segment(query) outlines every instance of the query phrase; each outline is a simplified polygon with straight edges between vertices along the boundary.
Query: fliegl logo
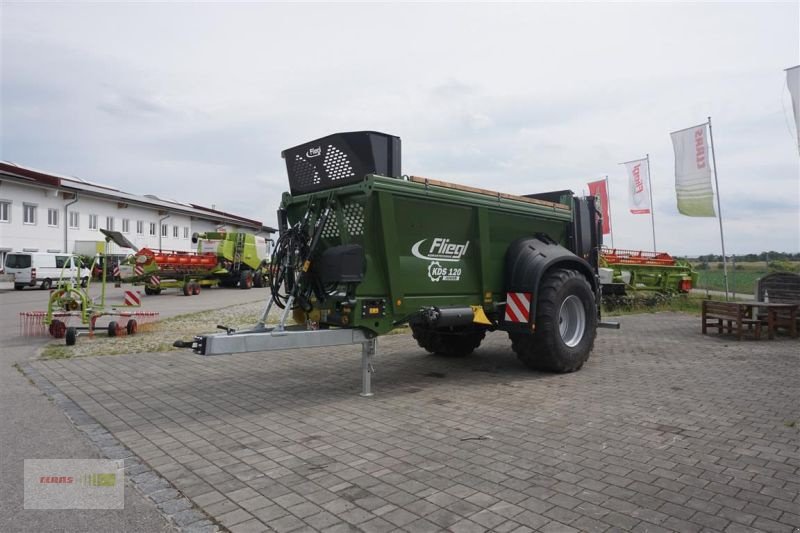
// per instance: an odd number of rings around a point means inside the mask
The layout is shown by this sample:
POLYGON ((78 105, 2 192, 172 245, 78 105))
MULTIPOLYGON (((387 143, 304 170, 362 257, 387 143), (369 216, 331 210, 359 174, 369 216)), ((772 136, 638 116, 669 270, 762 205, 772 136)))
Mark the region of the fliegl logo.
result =
POLYGON ((422 253, 423 245, 428 239, 423 239, 417 242, 413 245, 411 250, 413 255, 419 259, 452 262, 458 262, 467 252, 470 242, 468 241, 462 244, 452 243, 448 238, 434 238, 429 246, 426 254, 422 253))
POLYGON ((307 150, 306 157, 311 158, 317 157, 321 155, 321 147, 317 147, 313 148, 310 148, 307 150))

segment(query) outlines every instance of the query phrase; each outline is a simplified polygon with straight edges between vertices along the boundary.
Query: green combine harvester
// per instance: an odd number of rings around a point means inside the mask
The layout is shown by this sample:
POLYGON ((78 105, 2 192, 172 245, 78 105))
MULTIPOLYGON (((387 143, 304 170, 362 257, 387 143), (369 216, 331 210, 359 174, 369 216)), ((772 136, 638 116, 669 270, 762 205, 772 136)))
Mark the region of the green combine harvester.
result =
POLYGON ((598 326, 618 327, 614 324, 600 324, 598 263, 601 243, 601 221, 594 197, 578 198, 569 191, 518 196, 401 174, 399 137, 369 131, 335 134, 283 151, 291 192, 284 193, 278 215, 280 232, 272 258, 271 296, 259 323, 244 332, 222 327, 225 333, 197 336, 191 341, 177 341, 175 346, 192 348, 198 354, 211 355, 362 343, 363 394, 368 395, 372 356, 375 352, 375 338, 408 323, 418 344, 428 352, 451 356, 466 356, 479 346, 487 331, 507 331, 515 354, 530 368, 559 372, 577 371, 590 356, 598 326), (283 310, 278 326, 267 326, 266 318, 274 305, 283 310))
POLYGON ((193 235, 192 242, 198 245, 197 252, 157 251, 145 248, 136 251, 129 266, 127 280, 137 284, 143 284, 147 295, 159 294, 165 288, 178 288, 186 296, 199 294, 202 287, 209 287, 219 285, 223 287, 238 287, 242 289, 265 287, 269 276, 268 259, 268 241, 262 237, 240 232, 207 232, 193 235))

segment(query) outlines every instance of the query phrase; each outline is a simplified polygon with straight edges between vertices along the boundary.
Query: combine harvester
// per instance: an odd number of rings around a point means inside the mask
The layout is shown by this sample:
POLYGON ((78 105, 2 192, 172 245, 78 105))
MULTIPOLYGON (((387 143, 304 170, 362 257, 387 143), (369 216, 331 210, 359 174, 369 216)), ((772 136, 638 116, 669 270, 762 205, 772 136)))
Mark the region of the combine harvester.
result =
POLYGON ((624 295, 630 291, 647 291, 667 294, 672 293, 688 293, 696 285, 698 276, 687 261, 675 258, 664 252, 653 252, 603 248, 600 255, 600 275, 604 295, 624 295))
MULTIPOLYGON (((102 260, 101 293, 99 299, 90 297, 91 279, 79 280, 74 276, 74 272, 64 267, 55 289, 51 290, 46 311, 26 311, 20 313, 20 327, 22 335, 35 336, 46 332, 55 338, 64 338, 67 345, 74 345, 81 334, 94 335, 97 329, 97 320, 107 317, 112 319, 104 328, 108 335, 112 337, 137 334, 141 325, 157 321, 160 313, 138 309, 141 304, 139 294, 126 290, 122 304, 109 305, 106 299, 106 268, 108 261, 102 260)), ((136 248, 119 232, 100 229, 107 243, 112 242, 123 248, 136 248)), ((96 256, 92 266, 93 270, 100 256, 96 256)))
POLYGON ((158 295, 165 288, 176 288, 187 296, 200 294, 201 287, 212 287, 218 285, 225 287, 238 287, 242 289, 266 287, 269 275, 268 262, 268 241, 262 237, 240 232, 207 232, 192 235, 192 242, 199 246, 196 252, 155 251, 148 248, 138 250, 123 272, 124 281, 131 282, 136 285, 143 285, 146 295, 158 295), (215 246, 214 251, 203 251, 204 242, 210 242, 215 246))
POLYGON ((270 282, 271 296, 259 322, 250 329, 239 331, 220 326, 224 333, 196 336, 192 341, 176 341, 175 346, 193 349, 197 354, 212 355, 355 344, 362 345, 362 395, 370 396, 370 379, 377 338, 399 326, 408 323, 418 344, 428 352, 452 356, 466 356, 478 347, 488 331, 506 331, 517 356, 527 367, 556 372, 571 372, 580 369, 592 352, 597 326, 619 327, 600 323, 600 284, 597 272, 601 240, 601 221, 594 197, 579 198, 568 191, 519 196, 400 174, 400 138, 376 132, 356 132, 331 135, 284 151, 291 193, 284 193, 278 216, 280 232, 272 259, 275 274, 270 282), (266 320, 273 305, 283 310, 279 325, 267 327, 266 320))

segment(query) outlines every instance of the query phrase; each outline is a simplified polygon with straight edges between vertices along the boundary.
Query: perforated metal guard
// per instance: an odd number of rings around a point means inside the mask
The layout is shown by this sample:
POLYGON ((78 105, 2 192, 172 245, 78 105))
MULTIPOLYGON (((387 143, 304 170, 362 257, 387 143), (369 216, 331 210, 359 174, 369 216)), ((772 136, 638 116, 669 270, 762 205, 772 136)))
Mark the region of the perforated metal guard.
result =
POLYGON ((368 174, 376 174, 389 177, 400 177, 400 138, 377 132, 365 131, 335 134, 285 150, 281 153, 286 162, 291 194, 302 194, 360 182, 368 174))
MULTIPOLYGON (((347 231, 351 237, 358 237, 364 234, 365 221, 364 216, 364 206, 356 203, 350 203, 343 206, 343 218, 347 231)), ((335 216, 331 216, 327 220, 322 232, 322 237, 327 239, 340 237, 338 225, 335 216)))

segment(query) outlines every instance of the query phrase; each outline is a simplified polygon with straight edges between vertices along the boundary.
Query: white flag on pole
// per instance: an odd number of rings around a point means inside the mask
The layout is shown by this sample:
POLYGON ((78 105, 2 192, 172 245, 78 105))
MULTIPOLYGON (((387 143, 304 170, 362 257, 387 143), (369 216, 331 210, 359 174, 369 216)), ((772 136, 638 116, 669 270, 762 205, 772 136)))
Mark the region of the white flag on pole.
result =
POLYGON ((650 196, 648 188, 649 179, 647 163, 647 159, 641 159, 624 163, 628 174, 629 180, 628 191, 630 212, 634 214, 650 214, 650 196))
POLYGON ((799 65, 786 70, 787 80, 787 84, 791 97, 798 140, 798 150, 800 150, 800 65, 799 65))
POLYGON ((706 123, 671 133, 675 157, 675 181, 678 210, 681 214, 698 217, 716 217, 713 205, 713 192, 711 184, 711 168, 709 153, 706 123))

